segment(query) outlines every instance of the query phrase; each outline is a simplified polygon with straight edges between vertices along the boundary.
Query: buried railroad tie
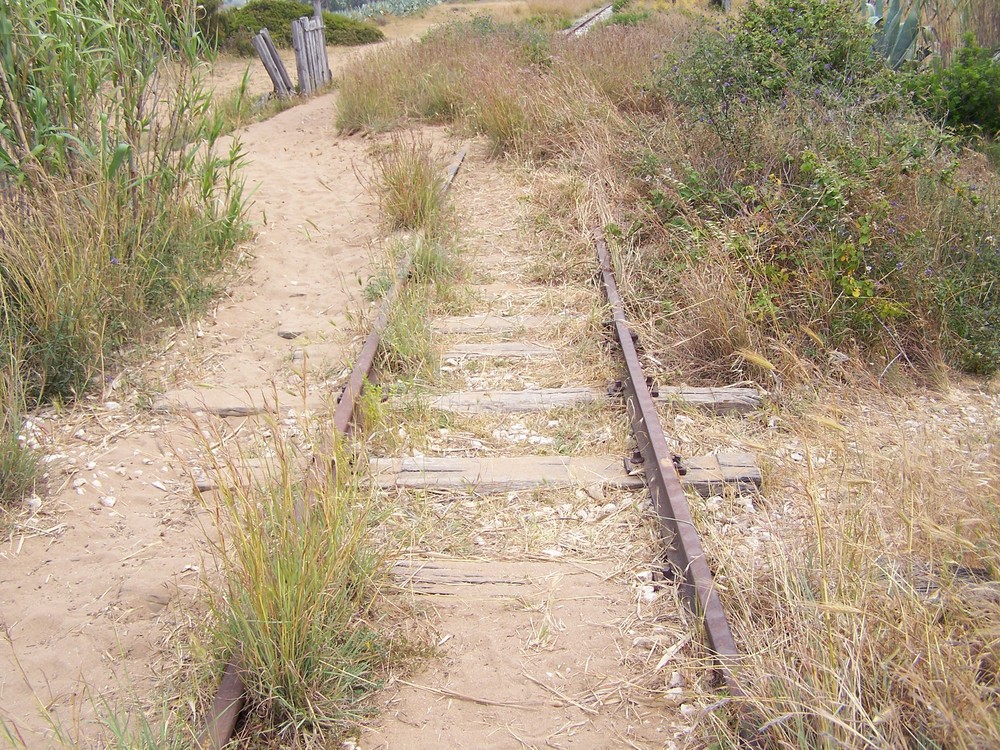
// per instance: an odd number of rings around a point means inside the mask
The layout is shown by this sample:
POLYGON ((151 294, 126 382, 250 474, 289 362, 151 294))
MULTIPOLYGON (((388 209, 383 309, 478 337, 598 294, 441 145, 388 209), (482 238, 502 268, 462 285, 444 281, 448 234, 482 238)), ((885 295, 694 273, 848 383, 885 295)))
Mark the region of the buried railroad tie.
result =
MULTIPOLYGON (((436 410, 468 414, 497 413, 527 413, 581 406, 603 400, 608 394, 600 390, 587 387, 565 387, 561 388, 544 388, 515 391, 494 390, 466 391, 455 392, 432 397, 427 405, 436 410)), ((761 401, 760 391, 749 388, 706 388, 668 387, 660 390, 655 402, 670 404, 677 403, 718 414, 731 413, 745 413, 759 408, 761 401)), ((618 382, 614 395, 621 396, 621 386, 618 382)))
MULTIPOLYGON (((647 482, 635 471, 626 471, 619 456, 528 455, 513 457, 436 457, 372 458, 369 463, 375 483, 383 489, 398 488, 433 490, 462 490, 482 495, 541 488, 601 487, 627 489, 641 489, 647 482)), ((751 455, 738 453, 723 453, 703 457, 680 459, 681 484, 705 496, 721 492, 725 485, 735 486, 742 491, 759 488, 761 475, 751 455)))

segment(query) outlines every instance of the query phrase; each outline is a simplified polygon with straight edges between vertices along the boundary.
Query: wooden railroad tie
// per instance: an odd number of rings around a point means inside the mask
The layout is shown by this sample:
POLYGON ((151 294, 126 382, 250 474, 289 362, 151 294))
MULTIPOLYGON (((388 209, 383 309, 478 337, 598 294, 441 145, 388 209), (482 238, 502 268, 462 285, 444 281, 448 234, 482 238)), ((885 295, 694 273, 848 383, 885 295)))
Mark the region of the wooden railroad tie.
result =
MULTIPOLYGON (((530 456, 484 458, 450 457, 373 458, 370 463, 372 479, 382 489, 396 488, 465 491, 475 494, 494 494, 541 488, 606 487, 628 489, 641 489, 646 485, 642 474, 626 471, 622 458, 613 456, 581 457, 528 455, 530 456)), ((721 453, 702 457, 682 458, 680 462, 682 484, 704 496, 718 494, 726 485, 749 491, 757 489, 761 486, 761 473, 752 455, 741 453, 721 453)))

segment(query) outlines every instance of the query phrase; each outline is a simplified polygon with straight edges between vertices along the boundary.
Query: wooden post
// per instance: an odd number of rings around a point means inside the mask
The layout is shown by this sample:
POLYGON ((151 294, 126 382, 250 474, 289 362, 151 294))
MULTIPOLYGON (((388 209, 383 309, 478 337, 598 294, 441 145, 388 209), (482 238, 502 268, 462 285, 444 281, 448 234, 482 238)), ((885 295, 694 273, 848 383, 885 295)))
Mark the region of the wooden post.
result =
POLYGON ((309 94, 313 93, 316 89, 318 85, 313 58, 313 35, 311 32, 312 19, 303 15, 299 20, 304 42, 303 47, 303 52, 304 64, 308 80, 309 94))
POLYGON ((296 65, 300 94, 304 96, 310 94, 311 90, 309 86, 308 73, 305 62, 305 35, 300 20, 293 20, 291 24, 292 42, 295 53, 296 65))
POLYGON ((314 12, 314 18, 322 23, 323 16, 322 15, 322 7, 321 0, 313 0, 312 4, 314 12))
POLYGON ((270 53, 273 62, 280 76, 289 95, 295 92, 294 86, 267 28, 263 28, 260 32, 262 38, 270 53))
POLYGON ((287 72, 283 78, 277 66, 281 64, 279 59, 276 64, 266 43, 262 34, 258 33, 252 39, 252 44, 257 52, 273 84, 275 92, 280 98, 287 98, 292 92, 286 88, 284 77, 287 78, 287 72))

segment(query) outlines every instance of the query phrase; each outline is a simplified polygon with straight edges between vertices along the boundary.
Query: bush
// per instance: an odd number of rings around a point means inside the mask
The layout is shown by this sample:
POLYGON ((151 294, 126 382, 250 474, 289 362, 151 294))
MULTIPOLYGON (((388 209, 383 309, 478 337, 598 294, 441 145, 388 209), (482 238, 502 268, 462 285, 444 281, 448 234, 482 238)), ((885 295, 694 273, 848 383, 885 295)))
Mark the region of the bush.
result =
POLYGON ((211 100, 196 78, 204 48, 195 30, 193 2, 176 3, 168 11, 159 0, 127 0, 109 5, 82 0, 23 0, 12 13, 0 14, 0 75, 13 94, 0 100, 0 171, 5 172, 17 200, 0 200, 0 299, 5 325, 0 331, 0 357, 16 350, 20 368, 19 397, 30 407, 46 399, 68 400, 82 393, 119 348, 137 340, 148 324, 173 312, 188 312, 208 295, 205 275, 217 268, 243 234, 239 143, 226 155, 217 154, 218 125, 210 115, 211 100), (157 77, 165 60, 175 65, 170 90, 157 77))
MULTIPOLYGON (((824 357, 823 346, 866 350, 874 361, 934 362, 942 354, 967 371, 989 374, 1000 368, 1000 328, 995 323, 1000 296, 994 280, 1000 267, 995 228, 1000 205, 1000 187, 995 176, 972 176, 971 161, 960 155, 954 137, 927 121, 907 101, 900 77, 880 65, 871 50, 871 35, 847 3, 816 0, 751 4, 740 18, 719 30, 702 29, 688 50, 661 70, 658 87, 670 117, 678 104, 689 125, 681 154, 675 144, 634 154, 632 167, 655 226, 666 227, 651 263, 664 268, 681 267, 704 255, 726 268, 736 306, 724 318, 741 320, 741 325, 701 323, 708 335, 696 337, 701 350, 687 354, 727 368, 740 350, 764 351, 804 329, 821 334, 822 346, 809 336, 800 340, 800 351, 824 357)), ((701 307, 650 278, 642 293, 682 309, 701 307)))
POLYGON ((760 2, 751 0, 738 18, 720 28, 704 29, 697 37, 691 55, 680 61, 673 73, 664 76, 663 83, 673 88, 679 76, 683 98, 704 101, 707 97, 722 100, 735 95, 755 100, 779 98, 792 83, 804 87, 853 85, 857 80, 871 77, 879 68, 872 49, 872 36, 851 3, 846 0, 788 0, 784 2, 760 2))
POLYGON ((1000 63, 992 58, 990 51, 976 44, 972 34, 966 36, 964 47, 958 52, 952 66, 939 66, 914 78, 911 85, 917 99, 934 117, 946 119, 949 125, 963 130, 976 129, 991 137, 1000 134, 1000 63))
MULTIPOLYGON (((267 28, 276 45, 286 47, 291 46, 291 22, 303 16, 312 16, 312 7, 292 0, 253 0, 244 6, 223 12, 219 42, 219 47, 241 54, 254 54, 248 39, 263 28, 267 28)), ((384 34, 372 24, 325 11, 323 15, 327 45, 352 46, 384 41, 384 34)))

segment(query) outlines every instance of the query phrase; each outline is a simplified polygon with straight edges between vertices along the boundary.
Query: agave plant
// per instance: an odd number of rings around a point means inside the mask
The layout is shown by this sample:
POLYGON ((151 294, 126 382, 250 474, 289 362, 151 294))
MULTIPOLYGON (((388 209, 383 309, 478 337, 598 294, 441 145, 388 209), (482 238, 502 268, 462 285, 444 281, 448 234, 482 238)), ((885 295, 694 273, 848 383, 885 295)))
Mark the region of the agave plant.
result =
POLYGON ((926 51, 919 48, 919 40, 921 33, 921 16, 923 0, 913 0, 909 3, 905 0, 868 0, 862 3, 861 9, 870 25, 875 29, 875 48, 893 69, 898 69, 904 61, 919 60, 926 56, 926 51))

